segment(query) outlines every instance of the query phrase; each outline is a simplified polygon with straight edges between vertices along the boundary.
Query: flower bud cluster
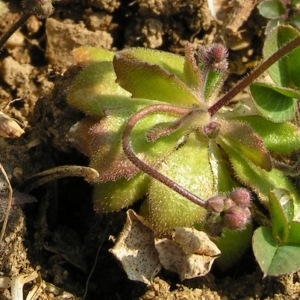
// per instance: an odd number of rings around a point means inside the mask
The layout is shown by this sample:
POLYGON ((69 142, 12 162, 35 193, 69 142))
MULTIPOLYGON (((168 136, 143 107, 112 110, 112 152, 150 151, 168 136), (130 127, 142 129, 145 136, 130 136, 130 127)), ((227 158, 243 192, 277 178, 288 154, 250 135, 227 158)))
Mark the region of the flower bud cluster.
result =
POLYGON ((200 61, 206 69, 207 68, 212 69, 219 72, 223 73, 224 72, 228 69, 228 52, 226 47, 221 44, 212 44, 214 45, 203 47, 201 47, 198 51, 198 56, 200 61))
MULTIPOLYGON (((207 200, 207 207, 208 211, 210 211, 213 218, 218 224, 220 231, 222 226, 226 227, 233 230, 244 229, 251 217, 251 213, 249 208, 251 204, 251 196, 250 191, 245 188, 237 188, 230 193, 229 196, 222 195, 218 195, 211 198, 207 200)), ((216 225, 213 225, 214 229, 212 230, 215 232, 216 225)))

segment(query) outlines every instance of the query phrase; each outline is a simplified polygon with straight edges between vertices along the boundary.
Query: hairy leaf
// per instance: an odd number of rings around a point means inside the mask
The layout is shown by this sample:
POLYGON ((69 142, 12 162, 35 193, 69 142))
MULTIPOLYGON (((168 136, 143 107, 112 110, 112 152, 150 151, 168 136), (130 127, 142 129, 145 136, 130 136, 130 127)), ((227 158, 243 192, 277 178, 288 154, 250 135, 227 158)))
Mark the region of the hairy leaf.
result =
POLYGON ((300 130, 294 125, 290 123, 274 123, 262 117, 258 116, 247 116, 236 118, 239 120, 249 123, 252 128, 257 132, 262 139, 266 148, 272 152, 283 153, 290 153, 299 149, 300 147, 300 130))
POLYGON ((270 170, 272 166, 270 157, 268 152, 263 143, 262 139, 253 130, 248 124, 242 122, 234 121, 229 122, 222 120, 221 125, 220 133, 218 137, 217 142, 228 152, 229 147, 235 149, 233 150, 239 152, 243 157, 251 161, 256 165, 266 170, 270 170))
MULTIPOLYGON (((208 158, 207 145, 199 141, 192 134, 189 138, 185 145, 181 147, 166 158, 164 162, 159 166, 157 170, 199 197, 205 200, 213 195, 213 178, 208 158)), ((194 223, 203 221, 206 214, 206 210, 193 203, 156 180, 151 180, 149 191, 148 204, 151 224, 157 232, 161 232, 168 231, 175 227, 183 227, 190 226, 194 223)))
POLYGON ((152 64, 143 61, 137 58, 132 50, 124 50, 117 53, 114 58, 113 63, 117 78, 117 82, 125 89, 131 93, 133 97, 150 99, 162 101, 173 104, 176 104, 186 106, 190 106, 198 103, 197 99, 192 92, 182 80, 178 77, 162 68, 157 64, 152 64))
POLYGON ((276 188, 284 189, 289 191, 293 200, 295 207, 295 217, 300 213, 300 198, 298 193, 295 188, 289 180, 285 177, 283 173, 273 168, 272 170, 268 172, 255 165, 248 160, 245 159, 242 154, 232 148, 227 148, 226 150, 228 153, 230 161, 237 177, 240 181, 257 193, 262 203, 267 207, 269 202, 269 196, 270 192, 276 188))
POLYGON ((105 213, 118 211, 122 209, 131 205, 145 195, 149 184, 149 179, 144 173, 140 173, 130 180, 124 179, 126 178, 121 178, 115 181, 111 181, 103 183, 98 183, 94 186, 93 201, 95 211, 99 213, 105 213))
POLYGON ((100 116, 104 116, 104 109, 109 108, 118 108, 127 105, 127 103, 130 98, 131 94, 119 86, 116 82, 116 76, 111 62, 97 62, 99 63, 94 63, 86 67, 73 81, 68 93, 67 98, 69 104, 84 112, 88 115, 100 116))
POLYGON ((104 62, 104 61, 108 62, 112 62, 114 54, 113 52, 104 49, 88 46, 83 46, 78 48, 77 48, 72 51, 73 56, 77 64, 78 64, 82 67, 85 67, 96 62, 104 62))

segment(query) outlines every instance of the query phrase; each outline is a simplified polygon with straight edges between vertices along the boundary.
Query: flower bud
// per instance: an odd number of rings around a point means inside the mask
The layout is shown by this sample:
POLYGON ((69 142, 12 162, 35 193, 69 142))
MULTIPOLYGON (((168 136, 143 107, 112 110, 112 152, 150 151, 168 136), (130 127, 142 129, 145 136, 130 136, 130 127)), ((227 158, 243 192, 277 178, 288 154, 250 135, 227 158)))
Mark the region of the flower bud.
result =
POLYGON ((236 189, 230 193, 229 197, 239 206, 243 208, 249 207, 251 203, 251 195, 249 191, 245 188, 238 188, 236 189))
POLYGON ((226 47, 221 44, 213 44, 213 45, 206 47, 201 47, 199 50, 198 54, 200 59, 204 66, 212 69, 219 72, 224 72, 227 70, 228 66, 228 62, 227 60, 228 56, 228 52, 226 48, 226 47))
POLYGON ((209 138, 210 139, 215 139, 217 137, 220 130, 220 124, 214 121, 213 121, 204 125, 202 130, 203 134, 209 138))
POLYGON ((210 198, 206 201, 207 209, 207 210, 212 212, 215 213, 221 213, 224 209, 224 201, 226 198, 227 197, 220 195, 218 195, 211 198, 210 198))
POLYGON ((238 206, 234 206, 230 208, 226 212, 223 218, 224 224, 227 227, 231 229, 241 229, 245 227, 249 220, 250 216, 250 211, 248 208, 244 209, 238 206))
POLYGON ((230 208, 237 205, 235 203, 232 199, 229 198, 226 198, 224 202, 224 211, 226 211, 230 208))

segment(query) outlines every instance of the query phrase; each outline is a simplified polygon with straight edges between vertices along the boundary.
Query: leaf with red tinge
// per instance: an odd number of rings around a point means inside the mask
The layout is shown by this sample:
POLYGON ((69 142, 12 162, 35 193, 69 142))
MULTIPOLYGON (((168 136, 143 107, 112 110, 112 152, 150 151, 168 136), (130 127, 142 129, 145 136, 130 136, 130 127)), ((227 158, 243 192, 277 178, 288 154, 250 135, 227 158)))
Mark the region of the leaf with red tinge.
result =
POLYGON ((112 62, 112 61, 114 54, 113 52, 104 49, 88 46, 83 46, 78 48, 77 48, 72 51, 72 54, 77 64, 78 64, 82 67, 85 67, 96 62, 103 62, 105 61, 112 62))
POLYGON ((228 148, 232 148, 240 153, 243 157, 248 159, 258 166, 268 171, 272 170, 272 165, 270 156, 267 150, 264 145, 262 140, 248 124, 242 122, 234 121, 230 121, 230 122, 222 120, 220 121, 221 125, 220 133, 217 139, 217 141, 227 153, 228 152, 228 148))
POLYGON ((158 65, 149 63, 141 60, 136 57, 133 50, 129 49, 118 52, 115 56, 113 62, 114 68, 117 78, 117 83, 132 94, 132 97, 150 99, 167 102, 175 105, 190 106, 194 104, 199 104, 197 99, 185 83, 175 75, 167 71, 158 65))
POLYGON ((264 142, 265 147, 269 150, 273 152, 282 153, 287 154, 296 151, 300 148, 300 132, 299 128, 291 123, 286 122, 284 123, 274 123, 260 116, 246 116, 237 118, 237 120, 246 122, 257 132, 264 142))

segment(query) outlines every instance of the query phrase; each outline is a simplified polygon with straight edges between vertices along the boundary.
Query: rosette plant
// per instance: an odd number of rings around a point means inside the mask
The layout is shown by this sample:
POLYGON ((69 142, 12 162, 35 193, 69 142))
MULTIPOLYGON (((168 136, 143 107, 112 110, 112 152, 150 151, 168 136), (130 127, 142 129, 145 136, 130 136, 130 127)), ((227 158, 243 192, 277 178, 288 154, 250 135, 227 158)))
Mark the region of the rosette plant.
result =
MULTIPOLYGON (((90 166, 98 171, 99 177, 94 189, 93 201, 95 210, 101 213, 113 212, 129 206, 139 200, 143 200, 139 211, 157 236, 168 234, 176 227, 194 227, 208 233, 222 251, 220 265, 226 267, 236 260, 251 241, 253 231, 250 209, 257 222, 261 221, 255 205, 250 206, 250 198, 255 196, 266 209, 270 210, 270 198, 279 211, 281 198, 288 199, 291 210, 285 223, 285 243, 289 243, 288 224, 299 222, 299 194, 284 170, 292 169, 284 161, 300 147, 300 136, 298 128, 293 122, 294 112, 286 115, 286 102, 272 98, 272 93, 257 93, 258 85, 252 85, 251 90, 255 95, 256 101, 235 102, 231 100, 274 63, 299 44, 300 37, 291 36, 282 47, 270 50, 265 61, 228 92, 221 96, 224 81, 228 74, 227 50, 218 44, 193 49, 191 45, 186 44, 185 57, 160 51, 140 48, 130 48, 115 53, 85 46, 74 51, 75 60, 83 69, 75 79, 68 92, 68 103, 86 114, 85 118, 73 126, 70 131, 70 138, 79 150, 90 158, 90 166)), ((275 213, 267 225, 267 234, 256 245, 256 249, 274 237, 274 231, 268 229, 273 223, 278 224, 275 213)), ((297 91, 272 87, 274 91, 293 97, 297 91)), ((286 273, 294 270, 280 268, 274 273, 260 264, 265 274, 286 273)), ((275 247, 283 245, 277 235, 274 239, 275 247)), ((287 55, 288 67, 294 66, 287 55)), ((276 73, 280 74, 282 67, 278 67, 276 73)), ((300 241, 296 241, 298 254, 300 241)), ((256 254, 265 250, 259 249, 256 254)))

